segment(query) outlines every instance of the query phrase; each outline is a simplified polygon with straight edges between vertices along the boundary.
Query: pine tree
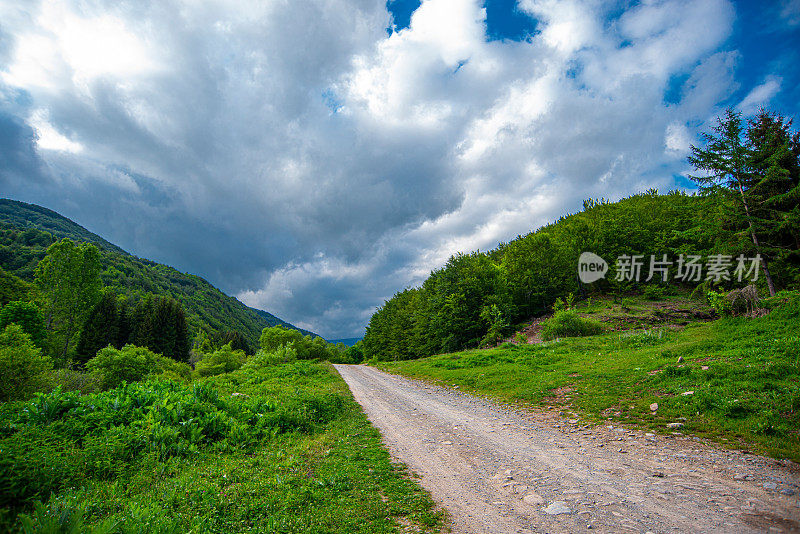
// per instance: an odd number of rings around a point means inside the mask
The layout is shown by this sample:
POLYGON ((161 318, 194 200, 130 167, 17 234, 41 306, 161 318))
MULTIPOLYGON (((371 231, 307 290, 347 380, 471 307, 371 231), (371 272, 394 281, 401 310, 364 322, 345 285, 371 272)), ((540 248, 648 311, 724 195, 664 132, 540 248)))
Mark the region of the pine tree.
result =
POLYGON ((188 361, 191 345, 188 326, 183 308, 180 303, 169 297, 155 297, 148 295, 137 303, 133 313, 131 341, 134 345, 148 347, 151 351, 179 361, 188 361))
POLYGON ((108 289, 103 294, 100 300, 91 311, 81 332, 76 351, 76 355, 79 361, 84 362, 94 357, 97 351, 110 345, 120 348, 118 344, 119 336, 119 320, 116 295, 108 289))
POLYGON ((114 343, 114 346, 120 349, 132 340, 133 332, 132 315, 133 311, 128 304, 127 298, 122 297, 117 302, 117 338, 114 343))
POLYGON ((800 133, 791 131, 792 120, 763 110, 748 123, 747 137, 752 149, 751 161, 752 173, 751 195, 753 199, 753 218, 760 231, 764 248, 778 265, 778 272, 790 278, 800 278, 800 196, 800 133))
POLYGON ((728 108, 724 117, 720 118, 712 133, 704 133, 703 138, 706 144, 705 149, 691 145, 692 154, 687 159, 697 170, 707 171, 706 175, 690 177, 704 189, 715 192, 728 198, 735 195, 742 208, 744 221, 756 252, 762 259, 761 264, 770 294, 775 295, 775 286, 769 268, 769 259, 764 253, 759 234, 762 229, 757 223, 757 219, 753 212, 751 191, 755 180, 753 170, 753 150, 746 137, 740 114, 728 108))

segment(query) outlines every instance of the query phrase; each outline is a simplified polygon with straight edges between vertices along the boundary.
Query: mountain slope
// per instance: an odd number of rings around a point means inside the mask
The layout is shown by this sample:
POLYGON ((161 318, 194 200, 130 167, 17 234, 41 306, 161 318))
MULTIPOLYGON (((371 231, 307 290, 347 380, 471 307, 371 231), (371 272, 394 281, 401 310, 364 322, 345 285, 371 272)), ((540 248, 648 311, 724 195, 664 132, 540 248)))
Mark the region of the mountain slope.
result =
POLYGON ((113 288, 117 293, 134 300, 147 293, 171 296, 183 304, 192 332, 204 331, 210 335, 227 330, 238 330, 256 347, 262 328, 278 325, 294 328, 306 334, 317 335, 298 328, 267 312, 250 308, 233 297, 226 295, 201 277, 180 272, 171 267, 134 256, 54 211, 36 205, 0 198, 0 268, 24 280, 31 282, 37 262, 45 255, 47 247, 54 241, 66 237, 75 241, 93 243, 100 248, 104 270, 101 276, 105 286, 113 288))
POLYGON ((128 255, 124 250, 93 233, 76 223, 52 210, 41 206, 8 199, 0 199, 0 222, 4 222, 21 229, 35 229, 48 232, 59 239, 66 237, 76 241, 93 243, 100 248, 128 255))

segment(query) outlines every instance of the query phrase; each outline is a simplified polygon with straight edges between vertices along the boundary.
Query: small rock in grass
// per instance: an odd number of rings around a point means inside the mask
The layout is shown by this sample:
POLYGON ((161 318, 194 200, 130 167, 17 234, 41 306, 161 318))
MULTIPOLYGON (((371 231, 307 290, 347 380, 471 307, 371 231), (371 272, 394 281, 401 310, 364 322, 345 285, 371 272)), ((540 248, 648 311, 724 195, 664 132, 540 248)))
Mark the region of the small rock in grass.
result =
POLYGON ((650 406, 650 410, 653 412, 657 411, 659 407, 660 406, 656 403, 652 403, 650 406))
POLYGON ((668 428, 673 429, 681 428, 685 425, 683 423, 675 422, 671 423, 669 423, 665 426, 668 428))
POLYGON ((544 512, 550 515, 568 514, 572 512, 568 507, 566 501, 555 501, 543 509, 544 512))
POLYGON ((709 366, 702 366, 701 369, 704 370, 709 370, 709 366))

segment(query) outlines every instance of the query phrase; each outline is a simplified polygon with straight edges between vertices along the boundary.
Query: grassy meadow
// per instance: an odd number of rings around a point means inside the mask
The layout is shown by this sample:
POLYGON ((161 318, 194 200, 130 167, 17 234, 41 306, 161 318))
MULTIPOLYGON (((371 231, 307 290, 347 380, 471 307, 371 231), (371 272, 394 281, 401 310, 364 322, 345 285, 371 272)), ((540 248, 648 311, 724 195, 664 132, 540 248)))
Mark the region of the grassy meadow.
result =
MULTIPOLYGON (((668 311, 636 298, 616 304, 604 301, 578 307, 581 316, 593 319, 606 327, 605 333, 586 337, 563 338, 536 344, 504 344, 496 348, 444 354, 417 360, 377 363, 387 371, 440 383, 507 402, 538 406, 553 406, 596 422, 607 421, 643 427, 663 433, 677 431, 665 425, 682 422, 681 432, 705 437, 732 447, 743 448, 800 462, 800 299, 795 298, 775 308, 769 315, 757 318, 736 317, 706 322, 691 319, 692 313, 683 313, 676 326, 668 311), (651 413, 650 404, 658 403, 657 412, 651 413)), ((667 310, 676 307, 686 312, 685 305, 667 306, 667 310)))
POLYGON ((0 532, 140 533, 263 532, 356 533, 437 532, 444 519, 429 497, 400 465, 394 464, 380 442, 379 433, 371 426, 339 376, 328 363, 298 362, 266 366, 246 366, 238 371, 184 384, 163 379, 127 384, 105 392, 85 395, 57 390, 25 402, 7 402, 0 409, 0 532))

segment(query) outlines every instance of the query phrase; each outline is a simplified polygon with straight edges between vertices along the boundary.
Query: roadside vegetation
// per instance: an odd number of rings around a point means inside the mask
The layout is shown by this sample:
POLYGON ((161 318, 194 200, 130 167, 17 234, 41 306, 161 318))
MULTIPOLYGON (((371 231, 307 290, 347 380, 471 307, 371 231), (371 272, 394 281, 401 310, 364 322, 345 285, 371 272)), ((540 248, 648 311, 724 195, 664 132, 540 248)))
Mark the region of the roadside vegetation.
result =
POLYGON ((425 533, 439 530, 443 519, 426 493, 410 478, 402 466, 392 464, 379 438, 336 371, 319 357, 328 354, 322 342, 281 327, 265 328, 257 354, 250 356, 227 345, 199 359, 194 367, 137 346, 105 347, 86 363, 85 369, 52 370, 52 362, 19 326, 11 323, 0 336, 0 363, 4 365, 0 414, 0 531, 21 532, 397 532, 401 524, 425 533), (18 366, 27 371, 15 376, 18 366))
POLYGON ((400 522, 422 532, 437 531, 442 519, 430 499, 399 465, 392 464, 376 430, 370 425, 338 375, 328 364, 299 361, 265 366, 259 365, 187 384, 156 376, 146 381, 129 383, 96 394, 54 391, 24 402, 5 403, 0 410, 0 531, 8 532, 314 532, 400 532, 400 522))

